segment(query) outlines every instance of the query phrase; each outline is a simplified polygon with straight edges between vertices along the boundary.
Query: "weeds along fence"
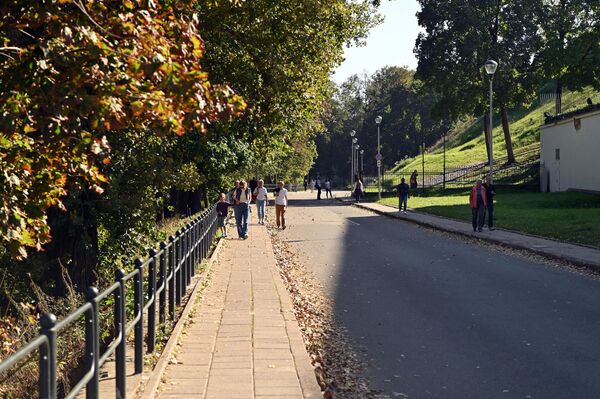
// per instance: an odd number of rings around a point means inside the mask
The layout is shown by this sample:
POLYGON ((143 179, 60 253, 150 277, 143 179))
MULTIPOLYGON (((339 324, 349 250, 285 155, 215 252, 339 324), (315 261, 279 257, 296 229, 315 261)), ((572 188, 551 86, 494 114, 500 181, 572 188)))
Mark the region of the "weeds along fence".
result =
MULTIPOLYGON (((439 187, 456 188, 472 186, 477 179, 484 179, 489 173, 489 165, 480 165, 475 167, 469 167, 450 169, 443 171, 427 171, 424 173, 418 170, 418 176, 417 180, 419 188, 439 187)), ((539 160, 533 160, 519 164, 498 166, 494 167, 494 182, 497 184, 520 185, 535 187, 539 186, 539 160)), ((403 177, 408 185, 412 171, 405 170, 392 173, 385 173, 382 177, 382 191, 387 192, 392 192, 399 183, 403 177)), ((377 189, 377 177, 365 176, 363 182, 368 192, 377 189)))
POLYGON ((40 334, 19 350, 0 363, 0 376, 6 375, 13 369, 19 367, 38 353, 38 380, 39 398, 57 399, 57 370, 61 360, 57 358, 57 345, 61 332, 82 320, 85 327, 85 352, 83 356, 84 369, 81 377, 63 397, 74 398, 85 388, 87 399, 99 398, 99 368, 114 354, 116 366, 115 385, 117 398, 126 398, 126 340, 133 330, 134 366, 136 374, 143 372, 144 352, 151 353, 155 350, 157 331, 176 319, 176 305, 180 305, 187 292, 198 263, 207 256, 216 233, 216 205, 199 215, 169 238, 168 242, 161 242, 158 249, 151 249, 146 259, 135 259, 135 269, 128 274, 122 269, 116 271, 115 282, 103 292, 94 287, 87 288, 86 303, 60 321, 51 313, 44 314, 40 320, 40 334), (112 339, 102 351, 100 344, 99 308, 112 303, 114 307, 112 339), (130 293, 133 285, 133 313, 128 317, 126 298, 130 293))

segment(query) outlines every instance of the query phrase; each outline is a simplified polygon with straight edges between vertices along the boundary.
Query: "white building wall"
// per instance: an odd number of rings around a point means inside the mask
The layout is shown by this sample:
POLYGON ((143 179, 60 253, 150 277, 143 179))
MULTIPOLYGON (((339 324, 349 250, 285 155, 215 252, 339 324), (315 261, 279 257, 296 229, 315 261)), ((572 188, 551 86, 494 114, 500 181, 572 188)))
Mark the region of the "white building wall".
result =
POLYGON ((547 170, 550 191, 565 191, 570 189, 596 191, 600 193, 600 111, 595 111, 590 113, 560 121, 550 125, 544 125, 541 129, 541 165, 547 170), (580 128, 576 129, 576 123, 580 123, 580 128), (557 148, 560 154, 557 160, 557 148))

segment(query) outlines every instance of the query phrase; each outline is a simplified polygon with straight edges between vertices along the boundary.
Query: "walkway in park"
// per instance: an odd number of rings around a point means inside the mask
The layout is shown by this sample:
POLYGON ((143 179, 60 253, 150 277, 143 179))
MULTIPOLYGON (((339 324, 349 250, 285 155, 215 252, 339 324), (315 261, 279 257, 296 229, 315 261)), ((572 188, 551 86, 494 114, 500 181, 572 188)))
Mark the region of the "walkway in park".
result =
MULTIPOLYGON (((373 211, 379 214, 410 221, 423 225, 445 231, 478 238, 489 242, 534 252, 547 257, 558 259, 600 271, 600 250, 589 247, 577 245, 511 231, 500 229, 493 231, 473 232, 471 223, 446 218, 410 210, 402 215, 397 208, 375 203, 358 203, 359 207, 373 211)), ((349 198, 344 201, 352 202, 349 198)), ((470 212, 466 207, 465 212, 470 212)))
MULTIPOLYGON (((161 378, 162 382, 154 398, 221 398, 225 399, 248 398, 284 398, 289 399, 322 397, 292 309, 292 304, 278 272, 271 242, 265 226, 251 225, 250 238, 244 241, 234 238, 226 239, 213 266, 209 285, 191 313, 191 321, 180 337, 180 344, 171 357, 169 364, 161 378)), ((230 229, 236 237, 235 228, 230 229)))

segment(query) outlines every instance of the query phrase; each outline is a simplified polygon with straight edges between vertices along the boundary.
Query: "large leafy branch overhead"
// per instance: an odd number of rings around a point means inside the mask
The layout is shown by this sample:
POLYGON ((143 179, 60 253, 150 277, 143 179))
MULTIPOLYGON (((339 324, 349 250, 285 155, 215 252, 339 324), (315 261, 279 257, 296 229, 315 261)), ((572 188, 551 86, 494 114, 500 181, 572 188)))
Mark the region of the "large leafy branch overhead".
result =
POLYGON ((103 135, 108 131, 128 129, 149 129, 161 135, 182 135, 189 130, 204 132, 211 122, 238 114, 245 108, 244 100, 225 85, 212 85, 201 65, 204 49, 197 18, 187 7, 186 3, 163 0, 5 0, 0 6, 0 154, 0 239, 13 253, 26 256, 25 246, 39 247, 51 237, 44 213, 49 206, 62 206, 61 198, 72 185, 86 185, 101 193, 105 178, 99 171, 99 165, 110 162, 110 145, 103 135))

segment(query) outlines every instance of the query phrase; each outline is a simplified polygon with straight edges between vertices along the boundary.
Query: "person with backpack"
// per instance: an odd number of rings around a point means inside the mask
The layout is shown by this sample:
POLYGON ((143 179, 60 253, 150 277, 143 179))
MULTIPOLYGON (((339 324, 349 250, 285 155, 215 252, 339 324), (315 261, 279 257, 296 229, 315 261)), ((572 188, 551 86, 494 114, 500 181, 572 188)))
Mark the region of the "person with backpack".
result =
POLYGON ((234 211, 239 239, 248 239, 248 227, 250 215, 251 192, 245 180, 241 180, 239 183, 239 187, 234 191, 234 211))

